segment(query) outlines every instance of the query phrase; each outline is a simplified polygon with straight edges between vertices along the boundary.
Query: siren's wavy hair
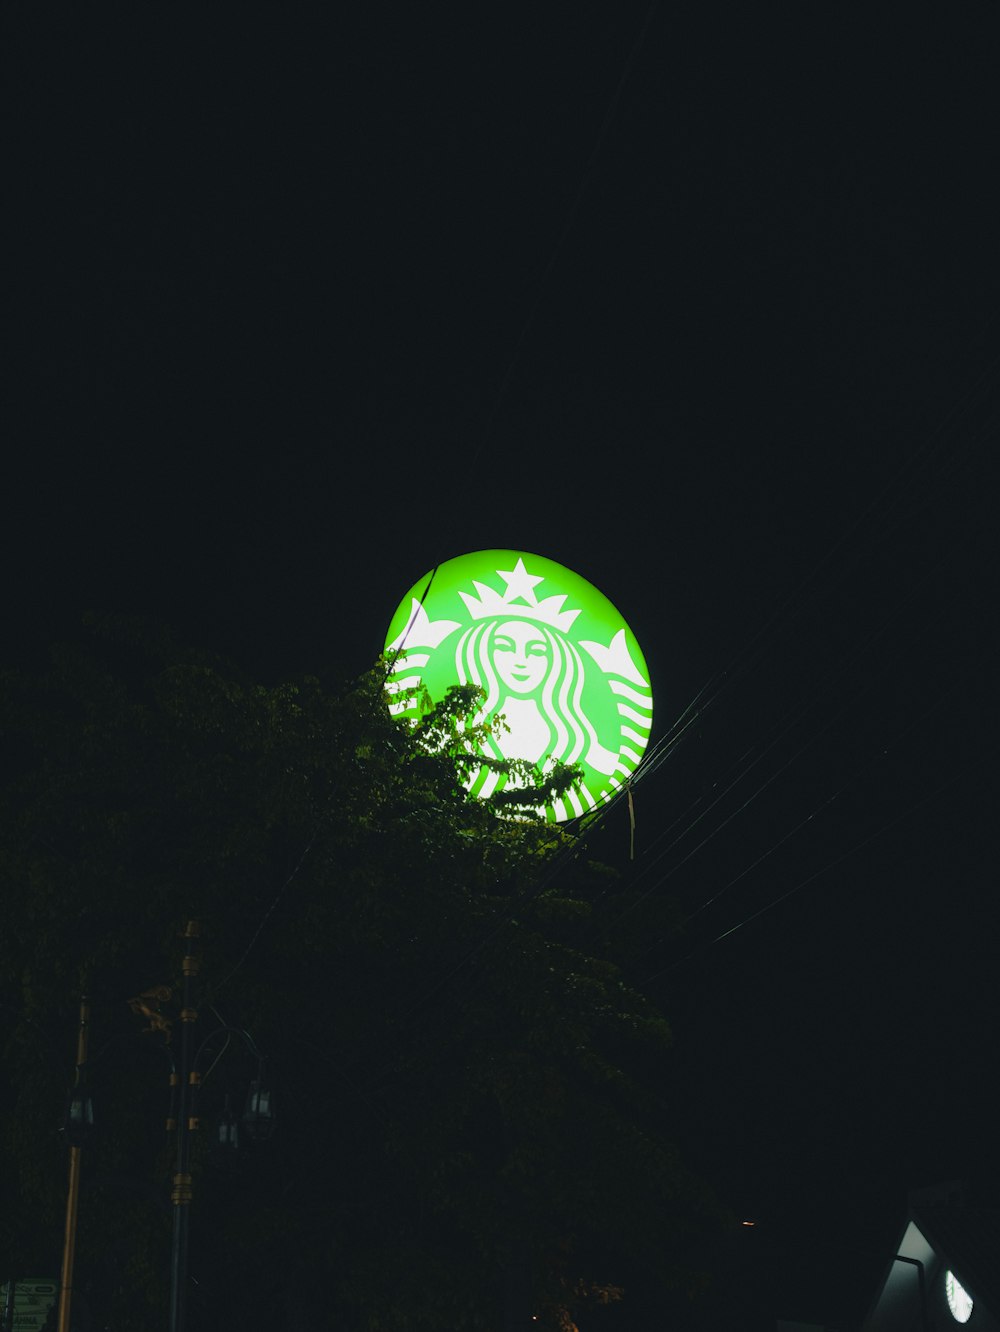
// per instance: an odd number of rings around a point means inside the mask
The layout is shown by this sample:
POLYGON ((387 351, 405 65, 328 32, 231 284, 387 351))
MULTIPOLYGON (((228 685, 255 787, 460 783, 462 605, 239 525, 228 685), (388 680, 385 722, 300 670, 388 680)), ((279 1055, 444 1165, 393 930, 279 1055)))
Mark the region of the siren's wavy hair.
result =
MULTIPOLYGON (((585 679, 584 663, 574 644, 541 624, 534 622, 548 646, 548 669, 540 687, 540 711, 549 727, 551 746, 547 754, 570 765, 584 758, 591 745, 600 746, 594 726, 583 711, 582 696, 585 679)), ((503 690, 492 660, 492 643, 497 626, 513 616, 481 621, 467 629, 456 645, 456 663, 460 684, 473 683, 485 692, 485 699, 476 718, 477 723, 485 720, 501 702, 503 690)), ((505 756, 491 737, 485 746, 490 757, 500 760, 505 756)))

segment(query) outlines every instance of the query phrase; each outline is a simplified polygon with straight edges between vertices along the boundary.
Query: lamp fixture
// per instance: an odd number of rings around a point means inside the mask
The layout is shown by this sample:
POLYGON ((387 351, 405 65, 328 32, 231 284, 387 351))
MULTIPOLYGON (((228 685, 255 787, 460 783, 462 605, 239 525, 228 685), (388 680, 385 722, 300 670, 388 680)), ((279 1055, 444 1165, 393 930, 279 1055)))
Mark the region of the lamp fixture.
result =
POLYGON ((243 1126, 247 1134, 253 1141, 262 1142, 269 1139, 274 1129, 275 1118, 272 1092, 265 1087, 262 1077, 251 1082, 243 1117, 243 1126))

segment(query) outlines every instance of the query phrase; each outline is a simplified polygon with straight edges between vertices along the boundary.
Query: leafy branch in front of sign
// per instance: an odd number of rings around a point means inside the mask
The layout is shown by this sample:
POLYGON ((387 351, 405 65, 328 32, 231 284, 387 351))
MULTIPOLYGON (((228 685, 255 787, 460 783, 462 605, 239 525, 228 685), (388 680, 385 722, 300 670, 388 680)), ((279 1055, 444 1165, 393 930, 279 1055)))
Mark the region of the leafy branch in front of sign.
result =
POLYGON ((458 777, 461 786, 468 788, 483 768, 503 780, 480 802, 494 813, 524 819, 560 799, 579 784, 583 776, 581 767, 550 758, 542 765, 520 759, 496 758, 487 741, 498 739, 510 729, 502 712, 484 717, 485 690, 471 683, 451 686, 439 702, 434 702, 424 685, 398 691, 393 697, 416 707, 418 717, 412 722, 413 738, 419 750, 430 758, 445 759, 449 773, 458 777))

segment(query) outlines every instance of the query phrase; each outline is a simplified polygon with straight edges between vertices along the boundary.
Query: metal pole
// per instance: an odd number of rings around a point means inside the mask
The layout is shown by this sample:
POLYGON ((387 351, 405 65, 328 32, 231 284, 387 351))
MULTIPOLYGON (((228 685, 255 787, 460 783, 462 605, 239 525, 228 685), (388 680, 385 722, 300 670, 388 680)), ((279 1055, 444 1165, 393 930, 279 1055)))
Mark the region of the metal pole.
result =
POLYGON ((4 1332, 13 1332, 13 1319, 14 1305, 15 1279, 11 1276, 6 1283, 4 1308, 2 1326, 4 1332))
MULTIPOLYGON (((58 1314, 58 1332, 69 1332, 72 1288, 78 1209, 81 1147, 77 1145, 71 1145, 69 1151, 69 1178, 60 1292, 58 1314)), ((80 1070, 86 1063, 90 1012, 89 1001, 86 996, 81 998, 77 1054, 77 1082, 79 1082, 80 1070)))
POLYGON ((183 1332, 185 1323, 190 1205, 192 1196, 190 1164, 190 1132, 197 1128, 197 1119, 192 1116, 193 1095, 198 1077, 192 1066, 193 1029, 198 1017, 194 1004, 194 985, 199 966, 195 951, 200 932, 198 921, 188 921, 184 934, 186 942, 183 971, 178 1097, 176 1166, 172 1187, 173 1221, 169 1332, 183 1332))

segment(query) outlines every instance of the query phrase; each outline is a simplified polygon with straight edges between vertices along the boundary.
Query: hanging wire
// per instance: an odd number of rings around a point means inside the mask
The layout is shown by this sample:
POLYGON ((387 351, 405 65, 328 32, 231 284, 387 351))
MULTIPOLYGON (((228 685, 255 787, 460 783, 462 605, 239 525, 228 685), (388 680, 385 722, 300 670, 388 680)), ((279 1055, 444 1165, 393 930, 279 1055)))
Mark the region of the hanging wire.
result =
MULTIPOLYGON (((747 866, 693 910, 688 913, 679 924, 683 928, 722 897, 731 888, 749 874, 832 804, 866 772, 887 756, 914 730, 925 723, 928 718, 953 702, 953 690, 942 694, 928 707, 912 719, 891 741, 883 742, 877 752, 868 756, 838 787, 815 806, 810 813, 796 823, 747 866)), ((987 661, 997 656, 999 651, 993 650, 977 660, 959 683, 976 675, 987 661)), ((656 943, 643 950, 634 960, 639 961, 666 941, 661 937, 656 943)))
MULTIPOLYGON (((490 930, 438 979, 425 998, 435 995, 442 990, 464 969, 466 978, 463 986, 459 987, 451 986, 451 996, 453 1003, 462 1003, 476 983, 474 971, 466 965, 490 942, 503 930, 508 927, 513 916, 513 903, 505 901, 497 910, 495 914, 497 918, 490 930)), ((699 704, 689 720, 694 720, 710 707, 715 704, 723 693, 730 688, 737 675, 737 669, 732 668, 728 671, 718 673, 701 692, 698 697, 699 704)), ((572 849, 557 857, 552 866, 542 877, 542 881, 525 892, 516 900, 519 907, 524 905, 539 895, 563 866, 580 853, 577 849, 572 849)), ((650 751, 648 757, 633 776, 633 782, 653 772, 670 754, 674 736, 672 735, 650 751)), ((872 639, 877 639, 885 630, 887 626, 884 622, 879 630, 861 647, 848 655, 841 665, 842 670, 870 648, 872 639)), ((919 499, 911 505, 910 517, 923 511, 929 503, 936 502, 939 497, 939 489, 933 496, 919 499)), ((614 806, 623 797, 619 796, 597 813, 593 821, 593 827, 599 826, 608 816, 614 806)), ((799 586, 796 595, 800 595, 813 580, 821 566, 830 562, 831 552, 818 565, 799 586)), ((849 535, 856 531, 860 524, 859 518, 836 543, 837 547, 842 546, 849 535)), ((965 452, 967 460, 981 441, 975 433, 965 452)), ((945 472, 949 474, 954 473, 958 467, 960 460, 952 458, 945 472)), ((853 854, 873 838, 869 837, 851 849, 846 855, 853 854)), ((892 819, 883 825, 882 831, 892 826, 899 819, 892 819)), ((781 609, 782 613, 786 612, 793 599, 789 598, 781 609)), ((909 602, 916 593, 915 588, 912 594, 903 599, 904 603, 909 602)), ((824 804, 836 799, 840 792, 835 792, 824 804)), ((751 642, 750 647, 761 637, 760 631, 751 642)), ((831 862, 831 865, 816 873, 824 873, 837 862, 831 862)), ((874 506, 870 505, 866 513, 872 513, 874 506)), ((772 617, 770 622, 772 626, 776 623, 776 617, 772 617)), ((685 712, 689 713, 694 706, 693 702, 685 712)), ((820 731, 828 729, 828 721, 820 731)), ((915 457, 922 451, 918 450, 911 456, 915 457)), ((900 469, 897 478, 901 475, 905 469, 900 469)), ((898 528, 901 518, 893 526, 898 528)), ((738 657, 734 665, 739 666, 738 657)), ((411 1028, 411 1035, 417 1034, 411 1028)), ((897 817, 905 817, 905 813, 897 817)))
POLYGON ((265 910, 241 957, 231 970, 218 985, 213 988, 213 997, 217 997, 244 965, 266 924, 287 890, 299 873, 322 830, 324 821, 320 821, 301 854, 296 865, 282 884, 265 910))
MULTIPOLYGON (((482 950, 507 928, 518 911, 540 895, 570 859, 579 854, 579 848, 573 848, 559 855, 537 882, 515 899, 505 901, 496 908, 491 925, 481 937, 444 971, 439 974, 416 1008, 441 992, 464 969, 466 973, 466 984, 458 988, 452 987, 452 999, 458 1003, 474 983, 474 977, 469 965, 482 950)), ((641 766, 646 776, 668 756, 679 734, 717 700, 731 677, 723 675, 714 677, 714 689, 707 686, 682 715, 683 724, 670 729, 671 733, 651 751, 650 762, 641 766), (707 699, 702 697, 709 690, 707 699)), ((897 605, 891 617, 883 622, 864 644, 842 658, 835 669, 826 673, 823 681, 845 669, 868 650, 884 633, 903 607, 919 594, 921 584, 917 583, 897 605)), ((607 818, 614 803, 609 801, 609 805, 599 812, 593 823, 597 826, 607 818)), ((836 716, 827 721, 811 739, 810 744, 831 725, 836 716)), ((801 708, 792 714, 793 721, 815 704, 811 702, 805 709, 801 708)))
MULTIPOLYGON (((861 689, 856 691, 779 767, 763 780, 741 804, 724 818, 668 871, 658 877, 653 885, 605 928, 612 930, 747 808, 804 754, 839 720, 879 683, 881 677, 869 677, 861 689)), ((686 823, 665 849, 641 867, 632 877, 632 887, 641 881, 705 819, 746 776, 755 769, 804 716, 817 705, 815 698, 810 698, 780 718, 770 743, 749 762, 745 761, 756 751, 753 745, 736 764, 739 770, 724 786, 707 807, 686 823)), ((840 676, 881 640, 907 607, 915 601, 932 575, 940 569, 955 547, 955 542, 946 554, 937 560, 895 605, 892 612, 862 644, 836 661, 819 680, 817 688, 827 685, 840 676)), ((693 807, 653 840, 652 847, 669 834, 693 807)), ((891 657, 882 672, 882 677, 893 669, 898 653, 891 657)), ((942 607, 935 619, 924 626, 927 633, 945 612, 942 607)))
POLYGON ((746 925, 772 910, 798 892, 853 856, 859 851, 957 783, 966 774, 964 769, 929 792, 838 856, 735 924, 715 937, 701 948, 697 949, 646 977, 640 983, 640 988, 644 988, 671 971, 705 952, 740 930, 746 925))
MULTIPOLYGON (((915 475, 942 453, 949 441, 939 438, 949 421, 983 403, 995 384, 1000 360, 998 356, 993 359, 923 444, 912 452, 876 498, 849 524, 825 555, 818 561, 765 622, 735 653, 726 668, 713 677, 717 683, 701 708, 703 712, 716 705, 722 696, 731 692, 736 684, 762 663, 772 644, 773 632, 834 557, 857 532, 884 500, 895 492, 894 506, 903 497, 899 481, 909 472, 915 475), (766 635, 771 636, 760 650, 757 646, 766 635)), ((882 540, 887 541, 906 522, 930 506, 939 504, 941 479, 957 474, 961 466, 968 465, 982 444, 994 437, 988 425, 972 433, 962 453, 948 458, 933 492, 913 499, 909 510, 881 528, 882 540)), ((650 752, 633 775, 633 786, 651 774, 659 766, 655 752, 650 752)), ((843 565, 833 587, 848 573, 843 565)))
MULTIPOLYGON (((724 672, 720 673, 720 684, 705 704, 705 710, 716 703, 723 692, 733 686, 741 674, 745 674, 750 667, 750 662, 745 663, 741 670, 737 657, 733 664, 724 672)), ((952 458, 944 473, 952 479, 956 479, 961 467, 969 464, 977 446, 987 438, 988 434, 984 431, 982 436, 974 437, 963 458, 952 458)), ((884 624, 880 630, 873 635, 854 653, 840 660, 832 670, 827 672, 821 679, 820 684, 825 683, 831 676, 835 676, 855 658, 867 649, 872 641, 880 637, 888 626, 884 624)), ((941 485, 940 480, 932 495, 922 497, 912 505, 910 513, 906 516, 911 518, 920 512, 930 504, 936 504, 940 502, 941 485)), ((672 831, 682 819, 705 800, 701 795, 683 815, 673 821, 669 828, 658 834, 651 845, 654 846, 672 831)), ((694 823, 707 816, 708 812, 722 799, 721 795, 713 801, 711 806, 700 814, 689 824, 685 824, 684 828, 671 844, 671 848, 679 842, 691 829, 694 823)), ((896 613, 913 599, 920 587, 935 572, 933 568, 924 574, 920 581, 898 605, 896 613)), ((796 712, 786 715, 778 725, 788 722, 783 729, 787 730, 813 703, 806 703, 796 712)), ((641 766, 634 780, 640 780, 656 767, 655 756, 650 764, 641 766)), ((892 527, 883 529, 883 535, 888 539, 904 519, 900 517, 892 527)), ((637 876, 639 879, 649 872, 656 861, 644 865, 639 870, 637 876)), ((814 569, 799 587, 798 592, 802 592, 812 580, 816 572, 814 569)), ((740 773, 721 794, 724 795, 744 774, 740 773)), ((648 844, 643 854, 648 854, 651 848, 648 844)), ((768 749, 773 747, 775 740, 772 741, 768 749)), ((776 739, 785 732, 781 731, 776 739)), ((743 758, 737 762, 743 763, 743 758)), ((753 762, 759 762, 759 758, 753 762)), ((837 545, 842 543, 843 539, 837 545)))

